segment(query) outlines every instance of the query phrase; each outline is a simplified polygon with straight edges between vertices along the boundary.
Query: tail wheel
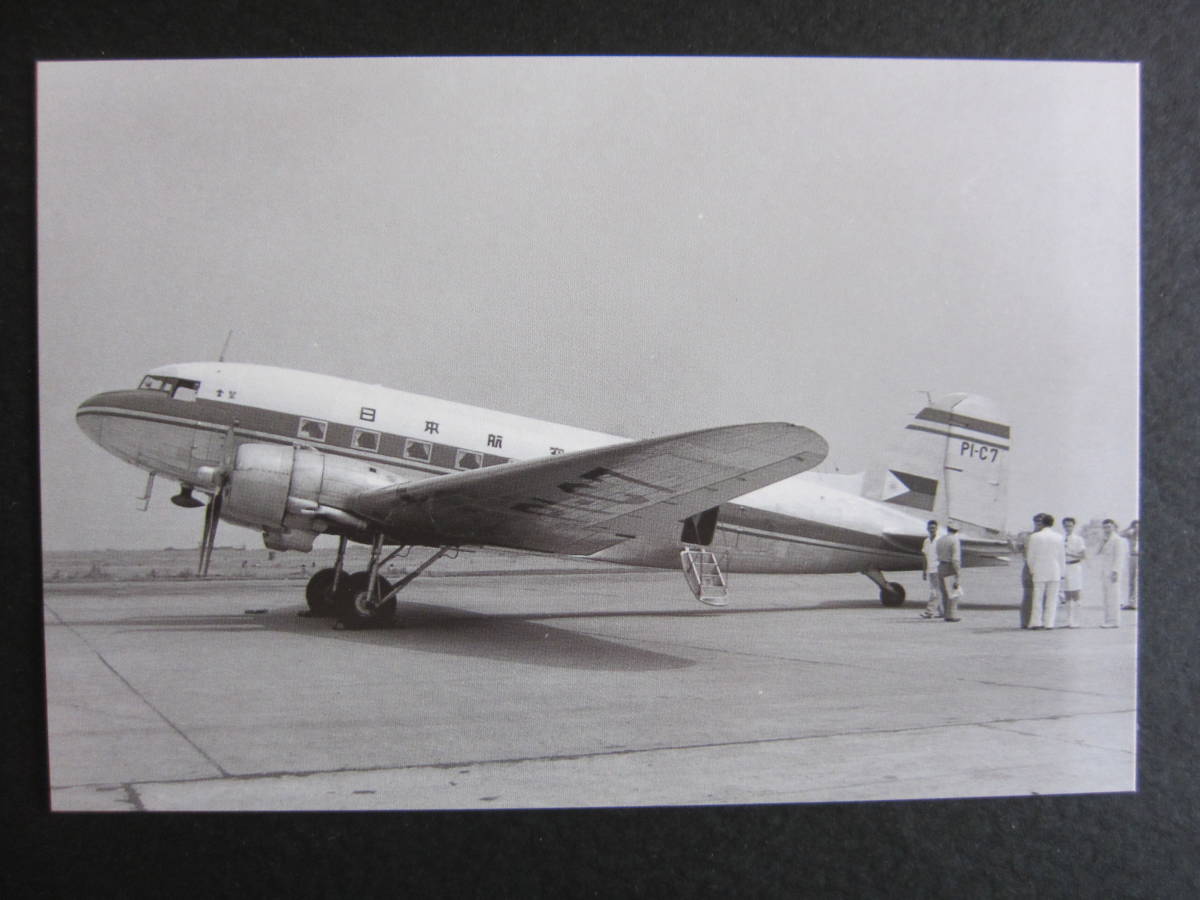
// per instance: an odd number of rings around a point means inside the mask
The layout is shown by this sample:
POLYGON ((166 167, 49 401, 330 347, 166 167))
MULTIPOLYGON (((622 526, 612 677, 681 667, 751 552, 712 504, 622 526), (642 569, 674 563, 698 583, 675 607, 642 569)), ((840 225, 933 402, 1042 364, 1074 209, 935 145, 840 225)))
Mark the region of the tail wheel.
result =
POLYGON ((882 605, 886 607, 899 607, 904 604, 906 597, 906 593, 904 588, 901 584, 893 582, 889 582, 886 588, 881 588, 879 594, 882 605))
POLYGON ((378 598, 387 594, 392 588, 391 584, 381 576, 376 578, 376 592, 368 591, 370 572, 362 571, 350 575, 343 579, 334 598, 335 611, 339 622, 345 629, 353 630, 386 625, 392 621, 396 608, 396 598, 392 597, 383 603, 378 603, 378 598))
POLYGON ((320 617, 332 616, 335 612, 335 599, 333 595, 333 586, 335 574, 335 568, 325 568, 316 572, 309 580, 306 587, 305 595, 308 606, 313 616, 320 617))

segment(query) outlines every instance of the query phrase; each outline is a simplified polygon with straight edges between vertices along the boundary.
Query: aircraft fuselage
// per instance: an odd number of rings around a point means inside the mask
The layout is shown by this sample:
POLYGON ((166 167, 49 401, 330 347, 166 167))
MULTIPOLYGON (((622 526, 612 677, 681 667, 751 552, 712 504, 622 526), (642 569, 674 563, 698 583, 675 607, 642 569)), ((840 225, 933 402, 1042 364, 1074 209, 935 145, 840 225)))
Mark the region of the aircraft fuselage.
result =
MULTIPOLYGON (((84 432, 111 453, 140 468, 206 490, 206 478, 234 446, 250 443, 309 448, 323 455, 322 502, 336 507, 338 498, 363 489, 363 483, 385 485, 627 442, 626 438, 518 416, 329 376, 241 363, 194 363, 158 367, 138 389, 100 393, 80 405, 76 419, 84 432)), ((919 551, 926 515, 860 496, 855 477, 803 472, 720 505, 710 549, 718 554, 727 572, 819 573, 920 569, 923 563, 919 551)), ((682 542, 679 529, 635 538, 592 555, 594 559, 620 563, 677 569, 682 542)))

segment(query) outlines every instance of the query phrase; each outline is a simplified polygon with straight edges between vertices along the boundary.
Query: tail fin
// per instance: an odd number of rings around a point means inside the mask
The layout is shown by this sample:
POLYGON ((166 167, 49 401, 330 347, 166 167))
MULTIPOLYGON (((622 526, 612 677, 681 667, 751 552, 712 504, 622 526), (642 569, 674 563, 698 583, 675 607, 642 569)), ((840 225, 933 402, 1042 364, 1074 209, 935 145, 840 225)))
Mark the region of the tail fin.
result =
POLYGON ((1003 535, 1007 516, 1006 502, 1008 463, 1011 441, 1007 418, 992 401, 977 395, 955 393, 928 404, 911 418, 881 464, 866 473, 862 489, 865 497, 911 509, 915 513, 958 525, 965 536, 996 537, 1003 535))

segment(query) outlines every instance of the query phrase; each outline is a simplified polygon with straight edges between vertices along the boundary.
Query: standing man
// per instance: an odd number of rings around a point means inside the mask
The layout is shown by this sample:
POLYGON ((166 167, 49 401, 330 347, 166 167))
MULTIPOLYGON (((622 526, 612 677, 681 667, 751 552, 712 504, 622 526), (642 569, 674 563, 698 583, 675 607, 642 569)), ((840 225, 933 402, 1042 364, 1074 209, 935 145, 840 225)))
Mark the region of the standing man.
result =
MULTIPOLYGON (((1021 577, 1022 597, 1020 607, 1020 628, 1028 629, 1031 623, 1033 600, 1033 582, 1025 552, 1031 532, 1019 537, 1015 547, 1022 553, 1022 566, 1021 577)), ((1035 531, 1037 526, 1035 516, 1035 531)))
POLYGON ((1066 600, 1067 628, 1079 628, 1078 617, 1083 581, 1083 561, 1086 557, 1086 545, 1082 537, 1074 533, 1076 522, 1073 517, 1067 517, 1062 520, 1065 537, 1064 543, 1065 555, 1065 573, 1063 577, 1063 586, 1066 600))
POLYGON ((1101 627, 1114 628, 1119 626, 1119 614, 1126 585, 1129 545, 1125 538, 1117 533, 1115 521, 1110 518, 1103 520, 1104 541, 1097 555, 1102 562, 1101 574, 1103 590, 1104 620, 1101 627))
POLYGON ((1062 538, 1050 529, 1054 522, 1053 516, 1047 513, 1040 513, 1034 517, 1035 532, 1029 536, 1026 545, 1026 560, 1033 583, 1032 607, 1030 629, 1054 629, 1057 610, 1058 593, 1065 567, 1065 546, 1062 538))
POLYGON ((937 578, 946 622, 958 622, 957 609, 960 584, 959 579, 961 564, 961 546, 956 525, 947 523, 947 533, 937 538, 934 544, 934 550, 938 563, 937 578), (947 580, 951 580, 951 586, 947 586, 947 580))
POLYGON ((1121 608, 1137 610, 1138 606, 1138 570, 1139 548, 1139 520, 1134 519, 1126 530, 1121 532, 1121 536, 1128 540, 1129 552, 1128 573, 1129 571, 1127 603, 1121 608))
POLYGON ((938 578, 938 563, 934 546, 937 538, 938 524, 936 520, 928 520, 927 526, 928 537, 923 541, 922 552, 925 562, 922 578, 927 581, 928 591, 928 597, 926 606, 921 616, 928 619, 943 615, 943 609, 941 605, 941 591, 938 578))

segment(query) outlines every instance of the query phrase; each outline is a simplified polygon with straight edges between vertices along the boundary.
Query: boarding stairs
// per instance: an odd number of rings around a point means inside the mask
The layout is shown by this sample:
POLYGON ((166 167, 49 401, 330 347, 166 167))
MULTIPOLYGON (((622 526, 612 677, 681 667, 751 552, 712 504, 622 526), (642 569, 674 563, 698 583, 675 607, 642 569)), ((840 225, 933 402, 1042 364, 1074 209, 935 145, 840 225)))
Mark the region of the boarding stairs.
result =
POLYGON ((726 579, 715 554, 709 550, 688 546, 681 553, 681 563, 687 584, 698 601, 711 606, 722 607, 727 605, 727 588, 726 579))

